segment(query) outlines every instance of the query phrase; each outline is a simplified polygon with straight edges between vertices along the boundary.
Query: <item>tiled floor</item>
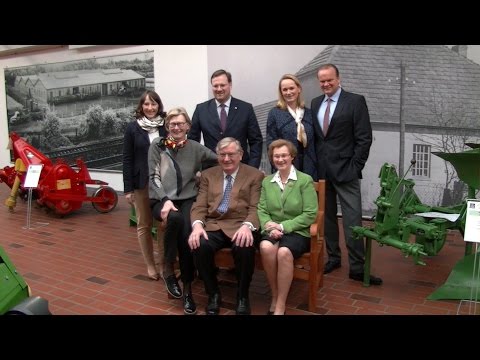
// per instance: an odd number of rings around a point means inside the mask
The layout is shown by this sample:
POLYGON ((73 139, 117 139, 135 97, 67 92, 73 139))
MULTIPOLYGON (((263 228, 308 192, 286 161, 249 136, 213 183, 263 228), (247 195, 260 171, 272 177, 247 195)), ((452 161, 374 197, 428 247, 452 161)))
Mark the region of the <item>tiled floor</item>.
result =
MULTIPOLYGON (((5 184, 0 184, 0 226, 3 232, 0 243, 32 289, 33 295, 39 295, 49 300, 50 311, 54 314, 138 314, 179 315, 183 313, 181 300, 168 299, 163 282, 150 281, 145 275, 146 271, 137 241, 135 228, 129 226, 128 216, 129 210, 124 197, 120 194, 117 208, 112 213, 100 214, 88 203, 84 203, 81 209, 62 218, 48 213, 43 209, 32 206, 31 229, 24 229, 27 223, 26 215, 27 203, 19 199, 13 214, 3 204, 10 190, 5 184), (38 223, 49 223, 40 228, 38 223)), ((445 281, 455 263, 463 257, 464 243, 459 234, 451 233, 439 255, 426 259, 427 266, 415 266, 411 258, 404 258, 399 250, 389 247, 380 247, 373 241, 373 256, 372 273, 383 278, 384 284, 378 287, 363 287, 361 283, 348 279, 347 259, 343 259, 343 267, 325 276, 324 287, 319 290, 317 313, 325 315, 352 314, 455 314, 460 301, 430 301, 425 298, 445 281)), ((263 272, 256 270, 251 288, 252 314, 257 315, 265 314, 269 307, 269 289, 263 272)), ((306 310, 307 282, 294 281, 288 301, 287 315, 314 315, 306 310)), ((222 270, 220 274, 223 299, 222 315, 234 314, 235 281, 232 274, 222 270)), ((194 286, 194 296, 199 309, 198 315, 204 314, 206 299, 201 281, 195 281, 194 286)))

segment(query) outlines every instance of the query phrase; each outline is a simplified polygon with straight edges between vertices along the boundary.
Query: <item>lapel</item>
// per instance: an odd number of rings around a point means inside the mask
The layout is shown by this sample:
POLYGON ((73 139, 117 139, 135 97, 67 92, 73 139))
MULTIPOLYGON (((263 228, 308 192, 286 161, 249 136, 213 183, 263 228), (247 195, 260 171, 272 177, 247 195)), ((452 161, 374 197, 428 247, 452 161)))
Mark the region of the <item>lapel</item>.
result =
MULTIPOLYGON (((211 124, 213 126, 220 132, 221 131, 219 114, 218 113, 215 99, 212 99, 209 104, 208 106, 208 110, 210 119, 212 119, 211 124)), ((228 124, 228 119, 227 122, 228 124)))
POLYGON ((290 180, 285 187, 284 191, 283 192, 283 196, 281 196, 282 205, 282 209, 284 207, 286 200, 288 197, 292 192, 293 186, 295 182, 296 181, 290 180))
POLYGON ((148 134, 148 132, 142 129, 136 120, 135 119, 136 125, 136 130, 138 133, 143 139, 143 141, 148 143, 149 144, 150 144, 150 140, 148 134))
POLYGON ((347 98, 346 92, 342 89, 336 106, 335 111, 331 119, 327 135, 328 136, 332 130, 333 129, 335 128, 336 119, 340 116, 345 107, 346 102, 347 98))
POLYGON ((213 185, 214 201, 214 205, 215 209, 217 209, 223 197, 223 186, 224 182, 223 171, 221 167, 222 166, 218 166, 218 170, 215 175, 213 185))
POLYGON ((323 101, 325 97, 325 95, 321 95, 316 102, 312 107, 312 116, 314 124, 313 124, 315 129, 318 134, 322 134, 320 136, 324 137, 322 129, 319 123, 320 119, 318 117, 319 110, 323 101))
POLYGON ((226 131, 230 126, 230 124, 233 124, 233 120, 237 114, 238 112, 238 105, 239 105, 236 99, 232 97, 231 99, 230 106, 227 118, 226 131))
POLYGON ((232 199, 237 199, 238 197, 239 191, 243 186, 248 176, 244 176, 244 169, 242 165, 242 163, 240 163, 238 171, 232 188, 230 200, 230 204, 232 204, 232 199))

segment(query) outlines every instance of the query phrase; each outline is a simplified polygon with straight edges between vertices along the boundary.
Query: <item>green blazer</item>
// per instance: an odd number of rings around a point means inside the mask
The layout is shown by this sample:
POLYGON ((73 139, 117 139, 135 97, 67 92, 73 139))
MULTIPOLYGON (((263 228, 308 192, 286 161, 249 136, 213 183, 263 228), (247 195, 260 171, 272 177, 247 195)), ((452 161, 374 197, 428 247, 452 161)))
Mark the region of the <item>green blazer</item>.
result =
POLYGON ((263 178, 260 198, 257 209, 260 225, 262 229, 262 233, 266 233, 265 229, 265 225, 269 220, 283 225, 284 233, 288 233, 295 232, 306 237, 310 237, 309 227, 315 221, 318 210, 318 198, 313 183, 312 177, 295 169, 297 177, 296 182, 290 179, 286 186, 282 197, 282 192, 279 186, 276 182, 271 182, 273 174, 263 178))

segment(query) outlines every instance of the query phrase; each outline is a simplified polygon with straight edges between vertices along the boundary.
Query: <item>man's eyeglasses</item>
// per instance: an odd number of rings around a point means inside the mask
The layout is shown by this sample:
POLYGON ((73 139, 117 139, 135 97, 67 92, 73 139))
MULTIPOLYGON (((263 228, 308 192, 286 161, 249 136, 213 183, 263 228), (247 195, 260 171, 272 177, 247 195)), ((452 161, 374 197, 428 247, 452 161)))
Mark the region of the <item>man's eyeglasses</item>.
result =
POLYGON ((227 157, 232 158, 239 154, 240 153, 237 152, 233 153, 219 153, 218 156, 223 159, 227 157))

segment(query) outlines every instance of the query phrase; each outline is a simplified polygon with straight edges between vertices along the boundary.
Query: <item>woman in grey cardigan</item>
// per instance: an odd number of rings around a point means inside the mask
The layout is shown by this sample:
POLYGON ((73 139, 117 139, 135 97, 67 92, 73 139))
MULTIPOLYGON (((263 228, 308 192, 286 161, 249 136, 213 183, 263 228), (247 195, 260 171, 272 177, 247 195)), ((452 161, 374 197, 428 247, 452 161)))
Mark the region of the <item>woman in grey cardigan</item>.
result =
POLYGON ((191 293, 191 283, 194 278, 194 267, 193 258, 188 243, 188 238, 191 231, 190 210, 198 192, 196 177, 197 172, 218 164, 217 155, 212 151, 194 140, 187 139, 187 134, 191 127, 191 121, 185 109, 181 107, 170 109, 165 120, 165 127, 168 132, 167 137, 160 137, 154 140, 150 146, 148 159, 150 180, 149 185, 150 206, 154 218, 161 221, 165 224, 164 244, 165 258, 163 273, 164 279, 168 293, 175 298, 183 298, 184 314, 196 314, 196 306, 191 293), (182 293, 174 272, 174 265, 178 248, 181 276, 184 288, 182 293))

